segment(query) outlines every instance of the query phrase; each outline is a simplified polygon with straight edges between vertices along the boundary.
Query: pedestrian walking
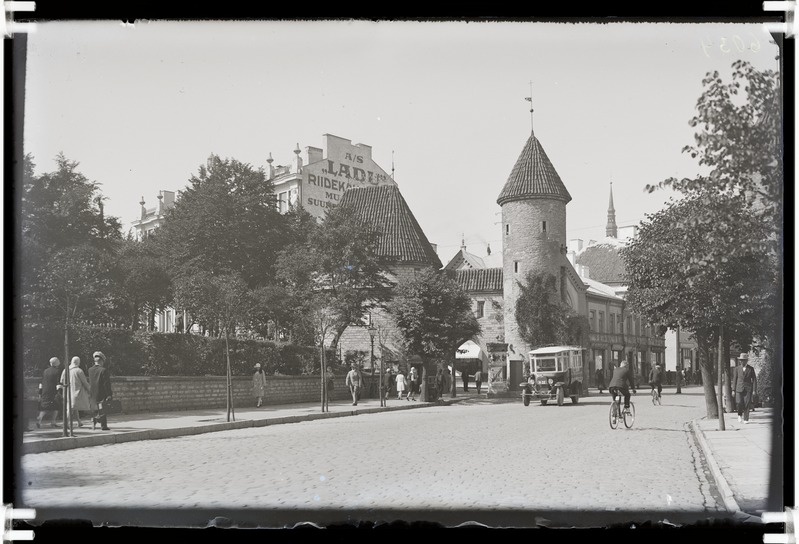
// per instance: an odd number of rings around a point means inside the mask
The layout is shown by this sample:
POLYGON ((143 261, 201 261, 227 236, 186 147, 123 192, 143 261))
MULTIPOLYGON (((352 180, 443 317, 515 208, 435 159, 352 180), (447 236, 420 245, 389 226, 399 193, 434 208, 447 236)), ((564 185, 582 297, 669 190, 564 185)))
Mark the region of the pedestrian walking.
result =
POLYGON ((326 366, 326 399, 329 404, 331 398, 331 394, 334 389, 335 380, 335 376, 330 366, 326 366))
POLYGON ((749 363, 748 353, 740 353, 738 360, 740 364, 734 371, 732 387, 735 392, 738 415, 738 422, 748 423, 749 419, 750 405, 753 393, 756 389, 756 377, 754 368, 749 363))
POLYGON ((445 383, 444 374, 443 368, 439 367, 436 374, 435 379, 435 383, 437 391, 436 398, 442 398, 445 383))
POLYGON ((67 413, 70 418, 74 416, 79 427, 84 427, 80 417, 80 411, 90 411, 90 385, 83 371, 80 367, 80 358, 76 356, 72 358, 69 368, 63 371, 60 378, 60 383, 63 389, 66 385, 66 372, 69 371, 70 402, 67 407, 67 413))
POLYGON ((602 368, 600 367, 596 369, 595 375, 596 385, 598 389, 600 394, 602 394, 603 390, 606 389, 604 372, 602 368))
POLYGON ((43 418, 51 413, 51 427, 57 427, 56 420, 59 407, 62 403, 62 399, 60 391, 61 387, 59 381, 60 371, 59 373, 60 360, 56 357, 52 357, 49 361, 49 366, 44 370, 41 383, 39 385, 39 414, 36 421, 36 427, 41 428, 43 418))
POLYGON ((451 394, 452 388, 452 370, 450 366, 446 366, 444 370, 444 391, 451 394))
POLYGON ((351 393, 353 401, 352 404, 353 406, 357 405, 360 394, 361 387, 363 382, 362 377, 355 363, 353 363, 350 370, 346 376, 345 382, 351 393))
MULTIPOLYGON (((401 400, 403 393, 406 389, 406 378, 402 371, 399 371, 396 377, 397 400, 401 400)), ((407 399, 407 400, 411 399, 409 394, 407 399)))
POLYGON ((468 393, 469 389, 469 378, 468 369, 464 369, 461 373, 462 380, 463 384, 463 391, 468 393))
POLYGON ((94 412, 92 419, 92 426, 94 430, 99 422, 102 430, 110 430, 107 424, 107 416, 108 406, 112 398, 112 390, 109 370, 105 368, 106 358, 102 352, 97 351, 93 353, 94 365, 89 370, 89 376, 91 408, 94 412))
POLYGON ((261 407, 263 399, 265 395, 265 389, 266 385, 265 374, 261 367, 261 363, 256 363, 252 381, 253 395, 256 399, 256 407, 261 407))
POLYGON ((475 374, 474 376, 475 384, 477 391, 478 394, 482 393, 481 392, 481 388, 483 380, 483 374, 481 370, 482 369, 478 369, 475 374))
POLYGON ((412 366, 409 373, 408 380, 409 394, 410 400, 415 400, 416 393, 420 393, 421 380, 418 372, 416 368, 412 366))

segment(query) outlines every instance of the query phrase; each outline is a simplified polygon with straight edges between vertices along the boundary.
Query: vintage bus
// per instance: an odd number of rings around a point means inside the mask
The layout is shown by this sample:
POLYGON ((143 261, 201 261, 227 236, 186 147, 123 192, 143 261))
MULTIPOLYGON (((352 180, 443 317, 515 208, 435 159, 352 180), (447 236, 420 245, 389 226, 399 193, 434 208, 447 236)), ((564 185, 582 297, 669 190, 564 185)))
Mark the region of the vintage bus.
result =
POLYGON ((528 406, 531 400, 540 401, 541 405, 545 405, 550 401, 556 401, 558 405, 562 405, 566 396, 570 397, 572 402, 576 404, 583 391, 584 370, 583 361, 583 348, 576 346, 549 346, 535 349, 529 352, 530 360, 524 371, 526 381, 520 384, 522 391, 522 398, 524 405, 528 406))

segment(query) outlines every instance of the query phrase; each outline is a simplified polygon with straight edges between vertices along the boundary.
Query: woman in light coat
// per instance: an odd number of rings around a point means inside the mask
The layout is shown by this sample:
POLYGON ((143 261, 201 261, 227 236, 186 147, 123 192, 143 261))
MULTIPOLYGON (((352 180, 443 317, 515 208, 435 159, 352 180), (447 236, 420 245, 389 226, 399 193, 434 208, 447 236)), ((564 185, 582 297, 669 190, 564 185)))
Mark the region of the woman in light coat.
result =
POLYGON ((262 400, 265 395, 265 389, 266 385, 265 374, 261 367, 260 363, 256 363, 255 367, 255 371, 253 377, 253 395, 257 400, 257 407, 260 407, 262 404, 262 400))
MULTIPOLYGON (((80 360, 77 356, 72 358, 69 368, 69 381, 71 402, 69 408, 69 413, 74 415, 79 427, 83 426, 80 416, 80 411, 90 411, 90 386, 85 374, 80 367, 80 360)), ((61 383, 62 387, 65 385, 66 369, 61 376, 61 383)))
POLYGON ((397 400, 401 400, 403 393, 406 388, 406 378, 402 371, 399 371, 396 377, 397 400))

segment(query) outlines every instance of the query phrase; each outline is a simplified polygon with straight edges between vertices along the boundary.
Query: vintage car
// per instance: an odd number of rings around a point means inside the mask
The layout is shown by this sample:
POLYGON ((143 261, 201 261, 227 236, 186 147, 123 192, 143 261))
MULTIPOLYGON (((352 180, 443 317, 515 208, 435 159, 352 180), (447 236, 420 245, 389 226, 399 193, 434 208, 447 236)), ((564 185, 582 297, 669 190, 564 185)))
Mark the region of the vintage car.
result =
POLYGON ((541 405, 546 405, 548 401, 555 400, 559 406, 563 404, 565 396, 569 396, 575 405, 583 391, 584 370, 583 365, 583 348, 575 346, 549 346, 536 349, 529 352, 530 358, 528 365, 524 370, 526 381, 520 384, 522 392, 522 399, 525 406, 529 405, 531 399, 540 401, 541 405))

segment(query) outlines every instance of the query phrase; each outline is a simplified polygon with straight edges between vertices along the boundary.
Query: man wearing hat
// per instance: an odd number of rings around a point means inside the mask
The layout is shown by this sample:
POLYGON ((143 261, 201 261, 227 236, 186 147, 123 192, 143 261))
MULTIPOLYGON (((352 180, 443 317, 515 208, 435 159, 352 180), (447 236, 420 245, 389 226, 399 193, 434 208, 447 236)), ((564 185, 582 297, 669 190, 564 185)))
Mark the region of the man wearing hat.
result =
POLYGON ((748 362, 748 353, 741 353, 738 358, 740 365, 736 367, 733 376, 732 388, 735 392, 738 415, 738 421, 746 424, 749 420, 750 405, 753 393, 756 388, 756 377, 754 368, 748 362))
POLYGON ((92 422, 92 428, 96 430, 96 426, 99 422, 102 430, 108 430, 106 411, 112 396, 112 391, 109 370, 104 367, 106 359, 102 352, 97 351, 93 353, 94 365, 89 370, 90 395, 91 405, 95 412, 92 422))

